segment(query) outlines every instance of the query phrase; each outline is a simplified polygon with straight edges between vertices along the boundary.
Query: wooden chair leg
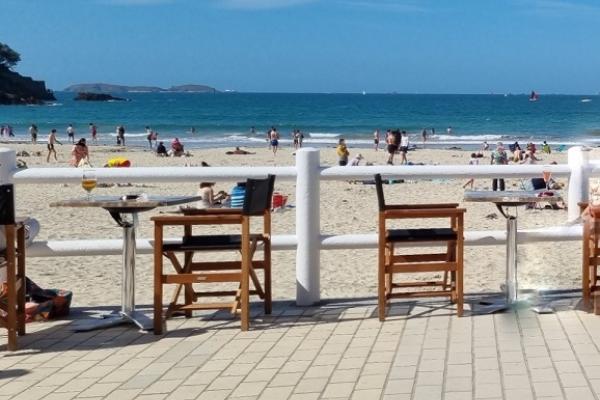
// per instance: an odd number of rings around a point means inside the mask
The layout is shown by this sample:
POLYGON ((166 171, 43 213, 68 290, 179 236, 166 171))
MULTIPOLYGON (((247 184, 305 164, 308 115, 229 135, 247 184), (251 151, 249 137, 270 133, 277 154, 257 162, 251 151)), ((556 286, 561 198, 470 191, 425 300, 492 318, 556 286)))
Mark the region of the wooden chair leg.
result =
POLYGON ((456 244, 456 262, 457 266, 456 277, 456 296, 457 314, 459 317, 463 317, 464 301, 463 285, 464 281, 464 251, 463 226, 462 215, 459 219, 459 238, 456 244))
POLYGON ((5 225, 6 249, 7 288, 7 318, 6 316, 8 335, 8 343, 7 347, 9 351, 14 351, 18 349, 17 334, 17 301, 16 278, 15 251, 15 225, 5 225))
POLYGON ((162 314, 163 292, 163 252, 162 250, 163 234, 162 226, 156 224, 154 232, 154 312, 153 329, 155 335, 161 335, 163 326, 162 314))
POLYGON ((241 331, 248 331, 249 327, 249 317, 250 311, 249 296, 250 264, 249 255, 250 257, 250 226, 249 217, 244 216, 242 222, 242 256, 241 279, 241 331))
POLYGON ((26 278, 26 270, 25 235, 25 226, 21 225, 17 233, 17 241, 18 257, 16 265, 17 267, 16 280, 21 283, 17 291, 17 332, 20 337, 26 334, 25 316, 26 278))
POLYGON ((386 312, 386 289, 385 285, 386 273, 386 258, 385 243, 380 239, 379 247, 378 264, 378 315, 380 321, 384 321, 386 312))
POLYGON ((583 305, 585 309, 590 309, 590 267, 591 267, 589 263, 590 259, 590 230, 589 221, 584 220, 583 227, 583 238, 582 261, 582 299, 583 305))
POLYGON ((264 310, 265 314, 272 314, 272 292, 271 269, 271 245, 270 240, 264 240, 264 271, 263 269, 264 277, 264 291, 265 295, 264 304, 264 310))

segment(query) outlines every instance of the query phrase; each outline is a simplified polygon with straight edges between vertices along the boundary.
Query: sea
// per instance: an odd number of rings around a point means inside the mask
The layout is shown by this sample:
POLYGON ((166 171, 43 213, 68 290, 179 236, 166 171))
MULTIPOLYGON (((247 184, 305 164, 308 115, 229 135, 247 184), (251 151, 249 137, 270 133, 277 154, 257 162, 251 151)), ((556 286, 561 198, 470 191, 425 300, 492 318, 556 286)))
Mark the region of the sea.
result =
POLYGON ((422 131, 426 128, 428 135, 427 146, 443 148, 479 148, 484 140, 491 144, 498 142, 511 143, 515 141, 540 143, 545 140, 553 146, 600 145, 600 95, 541 95, 537 101, 530 101, 528 95, 494 95, 376 94, 365 93, 351 94, 237 93, 115 93, 127 101, 92 102, 74 101, 75 93, 55 92, 56 101, 43 105, 21 106, 0 106, 0 125, 11 125, 16 137, 4 140, 29 141, 28 126, 34 122, 39 128, 39 140, 44 141, 51 128, 57 129, 59 139, 65 140, 68 123, 74 125, 76 136, 90 138, 89 123, 97 124, 101 144, 116 144, 116 126, 125 126, 127 146, 148 147, 145 130, 146 125, 159 134, 158 139, 167 142, 177 137, 189 148, 224 147, 258 147, 266 145, 266 131, 273 126, 279 131, 283 144, 291 142, 291 132, 299 128, 304 134, 304 144, 318 147, 333 146, 342 136, 352 147, 371 147, 374 129, 379 129, 383 136, 388 128, 406 130, 413 144, 422 145, 422 131))

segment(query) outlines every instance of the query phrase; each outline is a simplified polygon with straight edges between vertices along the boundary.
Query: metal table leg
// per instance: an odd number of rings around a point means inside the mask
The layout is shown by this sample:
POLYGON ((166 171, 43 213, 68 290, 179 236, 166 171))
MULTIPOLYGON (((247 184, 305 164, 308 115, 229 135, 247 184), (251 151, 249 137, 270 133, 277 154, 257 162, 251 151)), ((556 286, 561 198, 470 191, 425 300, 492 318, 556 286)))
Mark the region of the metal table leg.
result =
POLYGON ((74 326, 74 330, 79 331, 86 331, 105 328, 126 323, 132 323, 144 330, 151 330, 153 326, 153 320, 142 313, 135 311, 135 268, 136 246, 135 230, 138 220, 138 216, 137 212, 132 212, 130 221, 124 218, 122 213, 110 213, 115 220, 123 229, 122 289, 121 298, 122 304, 120 313, 104 314, 100 315, 101 319, 95 318, 88 321, 82 321, 74 326))

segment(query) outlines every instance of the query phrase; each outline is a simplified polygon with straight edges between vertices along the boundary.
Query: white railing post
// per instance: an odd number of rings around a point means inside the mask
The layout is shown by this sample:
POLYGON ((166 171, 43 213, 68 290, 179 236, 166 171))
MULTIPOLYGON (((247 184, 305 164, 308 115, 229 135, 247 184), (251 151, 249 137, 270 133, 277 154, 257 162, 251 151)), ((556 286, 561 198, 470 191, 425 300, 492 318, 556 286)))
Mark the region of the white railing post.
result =
POLYGON ((13 182, 13 173, 16 169, 16 154, 14 150, 9 148, 0 148, 0 185, 9 184, 13 182))
POLYGON ((579 146, 569 148, 568 153, 568 164, 571 170, 568 186, 568 220, 571 222, 577 220, 580 215, 579 207, 578 203, 588 201, 589 193, 589 175, 588 171, 589 163, 589 149, 579 146))
POLYGON ((320 301, 320 154, 318 149, 312 148, 304 148, 296 152, 297 181, 296 186, 296 231, 297 243, 296 266, 296 303, 300 306, 314 305, 320 301))

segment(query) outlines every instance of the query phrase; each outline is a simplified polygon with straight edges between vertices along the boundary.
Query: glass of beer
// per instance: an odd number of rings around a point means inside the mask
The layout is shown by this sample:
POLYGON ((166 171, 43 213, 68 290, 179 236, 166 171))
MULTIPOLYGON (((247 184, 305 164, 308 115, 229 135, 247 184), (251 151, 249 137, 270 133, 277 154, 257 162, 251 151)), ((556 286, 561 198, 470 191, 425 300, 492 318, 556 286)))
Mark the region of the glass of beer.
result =
POLYGON ((92 196, 91 194, 92 190, 96 187, 97 181, 95 170, 91 169, 86 169, 83 171, 82 180, 82 188, 87 191, 87 200, 90 201, 92 200, 92 196))

